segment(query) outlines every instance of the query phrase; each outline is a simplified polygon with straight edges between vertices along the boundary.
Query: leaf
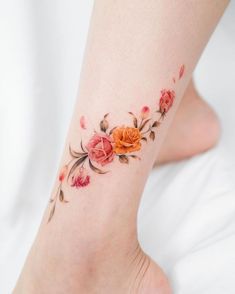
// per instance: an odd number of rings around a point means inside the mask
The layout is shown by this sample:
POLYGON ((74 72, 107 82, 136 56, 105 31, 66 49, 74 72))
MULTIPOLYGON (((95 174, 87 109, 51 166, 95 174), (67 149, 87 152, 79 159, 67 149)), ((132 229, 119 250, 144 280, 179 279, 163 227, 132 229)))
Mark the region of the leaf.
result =
POLYGON ((71 156, 75 158, 78 158, 83 156, 87 154, 86 152, 80 152, 74 151, 71 147, 70 145, 69 147, 69 151, 71 156))
POLYGON ((138 122, 136 117, 133 117, 133 124, 136 129, 138 126, 138 122))
POLYGON ((90 160, 89 158, 89 165, 91 169, 95 172, 100 174, 104 174, 108 172, 109 171, 103 171, 98 168, 94 166, 90 160))
POLYGON ((109 134, 110 136, 117 127, 112 128, 109 132, 109 134))
POLYGON ((155 132, 153 131, 151 131, 149 135, 149 138, 154 141, 155 137, 155 132))
POLYGON ((88 156, 87 155, 83 157, 81 157, 74 163, 69 172, 69 173, 67 178, 68 180, 71 175, 81 163, 85 161, 88 156))
POLYGON ((185 68, 185 67, 186 66, 182 65, 179 72, 179 79, 181 79, 184 74, 185 68))
POLYGON ((106 132, 107 128, 108 130, 109 125, 107 120, 105 119, 103 119, 100 123, 100 130, 104 132, 106 132))
POLYGON ((55 212, 55 207, 56 201, 52 208, 49 215, 48 222, 48 224, 51 220, 55 212))
POLYGON ((136 155, 131 155, 129 156, 135 159, 141 160, 141 158, 136 155))
POLYGON ((82 141, 81 139, 80 145, 83 152, 85 152, 85 150, 82 143, 82 141))
POLYGON ((143 124, 140 126, 139 130, 141 131, 151 119, 146 119, 148 120, 145 120, 143 124))
POLYGON ((62 203, 64 200, 64 194, 62 190, 60 190, 59 195, 59 199, 62 203))
POLYGON ((154 121, 154 124, 153 122, 152 127, 156 127, 160 126, 161 123, 158 121, 154 121))
POLYGON ((135 128, 139 127, 138 126, 138 121, 136 117, 132 112, 128 112, 131 116, 132 114, 133 119, 133 123, 135 128))
POLYGON ((147 142, 147 138, 146 137, 143 137, 140 139, 144 141, 147 142))
POLYGON ((122 163, 128 164, 129 162, 129 160, 127 156, 125 155, 119 155, 119 161, 122 163))
POLYGON ((69 201, 66 200, 64 196, 64 192, 61 190, 60 189, 59 200, 64 203, 68 203, 69 201))

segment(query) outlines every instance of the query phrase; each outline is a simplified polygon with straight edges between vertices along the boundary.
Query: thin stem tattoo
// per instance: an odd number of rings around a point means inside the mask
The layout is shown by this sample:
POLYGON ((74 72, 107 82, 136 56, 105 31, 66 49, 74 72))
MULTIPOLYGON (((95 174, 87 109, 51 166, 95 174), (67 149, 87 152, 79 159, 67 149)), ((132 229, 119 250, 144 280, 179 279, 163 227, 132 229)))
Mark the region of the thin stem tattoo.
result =
MULTIPOLYGON (((69 153, 71 157, 70 161, 64 165, 60 171, 58 179, 59 183, 58 188, 54 196, 50 200, 50 205, 52 205, 49 215, 48 222, 50 222, 54 215, 56 209, 56 205, 58 200, 63 203, 68 203, 63 192, 63 185, 66 183, 72 187, 77 189, 86 187, 90 184, 91 180, 90 170, 95 173, 100 174, 105 174, 110 171, 103 170, 103 166, 108 166, 116 157, 123 164, 129 164, 130 160, 133 159, 141 160, 138 154, 142 147, 142 142, 155 141, 157 130, 159 128, 167 113, 174 103, 175 97, 175 91, 172 89, 162 89, 160 92, 160 98, 155 110, 154 110, 150 116, 150 108, 147 106, 143 106, 138 116, 129 111, 128 113, 132 118, 132 125, 128 126, 115 126, 111 128, 108 119, 109 113, 105 114, 99 124, 100 131, 98 132, 94 129, 94 133, 88 142, 84 146, 82 140, 80 142, 80 150, 78 151, 69 146, 69 153), (153 117, 157 114, 157 118, 153 117)), ((181 65, 177 78, 173 77, 172 79, 174 84, 183 77, 185 70, 185 66, 181 65)), ((80 121, 80 125, 82 129, 86 130, 85 117, 81 116, 80 121)))

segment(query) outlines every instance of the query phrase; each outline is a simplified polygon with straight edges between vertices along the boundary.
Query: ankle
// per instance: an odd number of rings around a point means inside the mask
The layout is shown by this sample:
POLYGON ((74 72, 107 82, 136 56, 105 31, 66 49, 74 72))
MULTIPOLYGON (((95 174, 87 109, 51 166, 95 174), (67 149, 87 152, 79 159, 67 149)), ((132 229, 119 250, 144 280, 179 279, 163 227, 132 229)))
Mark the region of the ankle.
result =
POLYGON ((208 150, 215 146, 219 140, 221 131, 219 119, 214 111, 199 95, 191 82, 186 91, 179 108, 175 116, 166 138, 162 146, 155 165, 185 159, 195 155, 199 154, 208 150))
POLYGON ((66 287, 72 290, 61 292, 62 293, 91 293, 84 290, 90 285, 96 285, 102 283, 102 279, 107 278, 111 272, 118 272, 121 267, 121 278, 128 277, 130 273, 129 270, 129 263, 136 251, 140 248, 137 240, 135 230, 127 236, 120 230, 119 234, 114 232, 107 235, 103 238, 97 235, 83 240, 74 238, 71 242, 65 238, 59 241, 55 241, 55 235, 50 238, 50 235, 47 236, 47 249, 45 252, 45 244, 38 238, 31 250, 29 257, 26 262, 25 266, 14 293, 37 293, 37 289, 45 289, 45 293, 59 293, 59 288, 54 288, 49 291, 50 287, 66 287), (61 282, 68 278, 69 282, 61 282))

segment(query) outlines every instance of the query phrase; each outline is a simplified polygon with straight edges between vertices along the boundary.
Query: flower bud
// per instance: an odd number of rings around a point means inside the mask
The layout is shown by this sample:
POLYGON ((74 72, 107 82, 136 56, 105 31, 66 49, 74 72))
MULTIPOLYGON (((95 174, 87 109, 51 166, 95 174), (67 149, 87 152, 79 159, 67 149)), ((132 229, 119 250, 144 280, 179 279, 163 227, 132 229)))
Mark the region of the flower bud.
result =
POLYGON ((146 119, 148 116, 150 112, 150 108, 147 106, 143 106, 142 110, 141 111, 141 117, 142 119, 146 119))
POLYGON ((68 170, 68 166, 66 165, 64 166, 63 166, 60 172, 59 177, 59 181, 62 182, 63 182, 63 181, 67 174, 68 170))

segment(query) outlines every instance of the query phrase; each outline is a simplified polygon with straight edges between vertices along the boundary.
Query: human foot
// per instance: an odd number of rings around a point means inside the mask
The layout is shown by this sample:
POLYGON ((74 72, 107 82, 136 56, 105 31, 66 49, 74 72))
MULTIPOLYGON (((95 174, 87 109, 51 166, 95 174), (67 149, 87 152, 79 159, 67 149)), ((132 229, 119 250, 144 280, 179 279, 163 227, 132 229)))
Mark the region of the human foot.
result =
POLYGON ((200 97, 195 88, 192 81, 191 81, 185 93, 166 138, 163 144, 158 157, 154 165, 166 163, 167 162, 181 160, 203 152, 215 146, 219 138, 220 132, 220 127, 218 117, 210 106, 200 97))

